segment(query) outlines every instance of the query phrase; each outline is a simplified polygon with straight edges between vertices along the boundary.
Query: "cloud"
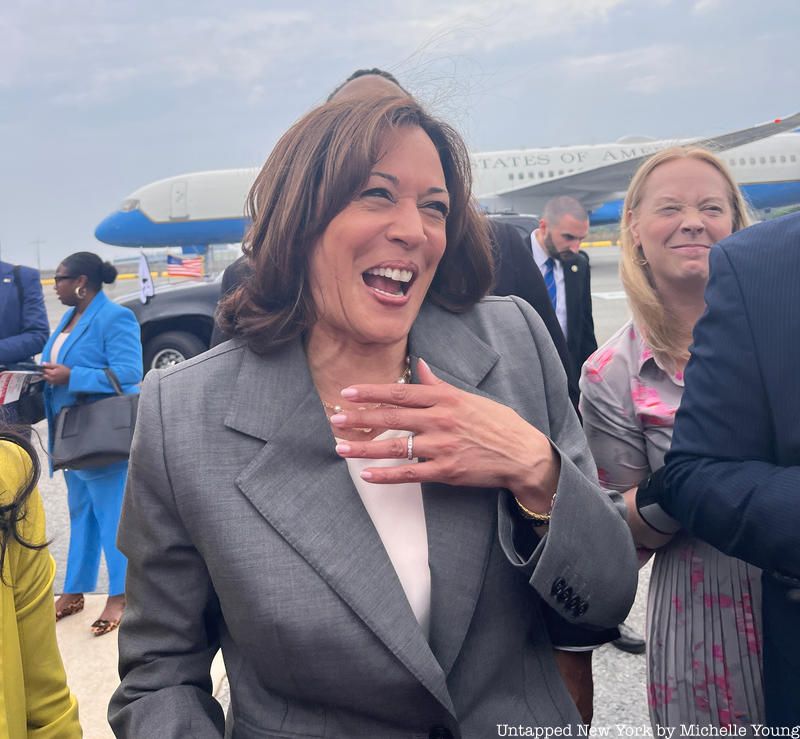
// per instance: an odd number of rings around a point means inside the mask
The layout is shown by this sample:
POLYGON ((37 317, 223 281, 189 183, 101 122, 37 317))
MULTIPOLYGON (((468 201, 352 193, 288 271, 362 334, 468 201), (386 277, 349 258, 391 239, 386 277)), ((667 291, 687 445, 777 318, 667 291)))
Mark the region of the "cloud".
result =
POLYGON ((692 13, 696 15, 703 15, 711 13, 723 7, 723 0, 696 0, 692 7, 692 13))
POLYGON ((701 84, 707 85, 711 79, 724 72, 724 65, 718 62, 710 64, 704 51, 669 43, 663 43, 616 52, 589 55, 564 59, 561 63, 564 72, 577 82, 588 82, 601 79, 604 87, 617 87, 636 94, 656 95, 668 90, 695 87, 701 84), (702 76, 696 72, 700 69, 704 70, 702 76))
POLYGON ((83 104, 111 99, 123 94, 124 87, 138 82, 152 90, 182 88, 220 80, 245 87, 264 76, 278 59, 291 55, 299 37, 298 29, 312 22, 313 15, 306 11, 257 10, 227 14, 222 11, 164 17, 155 20, 143 13, 119 15, 110 4, 82 2, 69 11, 56 2, 49 14, 43 13, 40 5, 18 6, 0 25, 4 42, 0 55, 0 84, 8 88, 51 88, 51 100, 59 104, 83 104), (81 14, 91 5, 96 15, 81 14))
POLYGON ((610 13, 633 0, 496 0, 488 6, 483 0, 443 0, 433 7, 428 0, 401 0, 381 6, 380 13, 364 13, 364 3, 344 0, 336 4, 311 3, 308 9, 266 9, 261 5, 225 8, 202 0, 186 5, 161 4, 155 14, 146 12, 147 5, 113 3, 106 0, 50 0, 7 0, 9 6, 0 22, 0 87, 38 90, 58 105, 85 105, 111 100, 127 94, 125 89, 172 90, 218 82, 233 86, 251 100, 259 100, 280 78, 278 71, 313 60, 317 69, 325 69, 326 61, 362 54, 367 59, 405 59, 410 64, 496 49, 609 21, 610 13))

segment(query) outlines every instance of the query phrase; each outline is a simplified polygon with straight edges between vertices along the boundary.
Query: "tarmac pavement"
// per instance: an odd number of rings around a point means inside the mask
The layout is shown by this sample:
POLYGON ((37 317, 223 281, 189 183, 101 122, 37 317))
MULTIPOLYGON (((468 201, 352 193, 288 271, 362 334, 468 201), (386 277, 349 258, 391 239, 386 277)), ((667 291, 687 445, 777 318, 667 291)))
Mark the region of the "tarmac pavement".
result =
MULTIPOLYGON (((84 611, 59 622, 56 629, 70 687, 78 699, 84 735, 89 739, 102 739, 113 736, 106 719, 107 704, 119 681, 117 671, 117 631, 98 638, 92 635, 89 627, 103 609, 108 586, 106 568, 103 564, 95 593, 87 595, 84 611)), ((609 645, 596 650, 594 659, 595 700, 594 727, 613 727, 610 736, 620 736, 624 726, 639 730, 649 726, 645 686, 645 656, 622 653, 609 645)), ((617 274, 617 248, 592 249, 591 256, 596 333, 600 343, 610 336, 627 318, 627 309, 619 294, 620 286, 617 274)), ((69 533, 66 488, 61 472, 50 479, 44 471, 40 486, 48 521, 48 534, 51 538, 50 550, 57 562, 56 593, 62 589, 69 533)), ((627 623, 640 632, 644 631, 646 590, 649 579, 649 566, 640 573, 640 587, 636 602, 627 623)), ((227 709, 229 694, 222 661, 219 655, 212 668, 212 680, 216 697, 227 709)), ((45 289, 51 325, 55 326, 64 309, 45 289)), ((43 422, 35 428, 45 440, 46 426, 43 422)), ((43 470, 48 469, 43 458, 43 470)))

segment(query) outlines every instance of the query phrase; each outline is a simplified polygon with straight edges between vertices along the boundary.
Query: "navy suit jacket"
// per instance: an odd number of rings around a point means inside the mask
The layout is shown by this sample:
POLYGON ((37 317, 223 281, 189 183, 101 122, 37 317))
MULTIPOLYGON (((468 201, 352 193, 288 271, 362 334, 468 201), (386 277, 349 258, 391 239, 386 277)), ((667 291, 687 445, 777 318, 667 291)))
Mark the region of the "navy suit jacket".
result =
POLYGON ((667 456, 666 484, 662 505, 690 531, 727 553, 753 563, 763 569, 764 662, 767 721, 773 725, 800 724, 800 488, 800 225, 800 214, 794 214, 741 231, 711 249, 711 275, 706 294, 707 311, 695 328, 691 359, 685 373, 685 391, 676 420, 671 451, 667 456))
POLYGON ((0 261, 0 364, 7 364, 28 360, 42 350, 49 333, 49 326, 43 296, 39 272, 33 268, 21 266, 19 270, 20 284, 24 298, 20 305, 18 286, 15 281, 14 265, 0 261))
POLYGON ((567 346, 573 361, 573 375, 579 378, 583 364, 589 356, 597 350, 592 311, 590 266, 588 253, 580 250, 574 259, 563 261, 564 281, 567 309, 567 346))
POLYGON ((489 221, 495 265, 494 284, 491 294, 501 296, 515 295, 523 299, 537 311, 552 339, 566 373, 570 398, 577 412, 579 393, 577 379, 565 339, 545 286, 544 279, 533 258, 531 250, 515 227, 510 224, 490 219, 489 221))

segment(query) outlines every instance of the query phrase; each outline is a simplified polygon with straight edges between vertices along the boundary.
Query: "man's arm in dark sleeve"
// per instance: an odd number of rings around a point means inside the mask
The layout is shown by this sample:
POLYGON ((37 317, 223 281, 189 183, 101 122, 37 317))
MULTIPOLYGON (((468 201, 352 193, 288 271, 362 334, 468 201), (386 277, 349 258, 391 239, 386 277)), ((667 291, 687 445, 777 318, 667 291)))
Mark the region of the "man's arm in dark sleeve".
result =
POLYGON ((32 268, 20 266, 13 278, 19 277, 22 296, 22 304, 20 308, 20 332, 0 340, 0 362, 5 364, 27 360, 41 351, 45 344, 49 335, 49 327, 39 272, 32 268))
POLYGON ((565 338, 548 295, 544 280, 534 260, 530 250, 517 230, 508 224, 490 221, 496 266, 495 273, 495 285, 491 294, 503 296, 516 295, 524 300, 536 310, 543 322, 554 344, 567 376, 569 396, 573 406, 577 409, 579 396, 578 379, 574 373, 565 338))
POLYGON ((581 353, 581 365, 585 362, 587 358, 597 350, 597 344, 593 319, 593 314, 591 290, 591 270, 589 256, 585 251, 579 251, 579 258, 585 259, 585 279, 583 287, 583 314, 581 318, 583 324, 581 334, 582 338, 581 353))
MULTIPOLYGON (((667 457, 666 486, 662 499, 663 506, 691 532, 727 554, 746 560, 764 569, 796 577, 800 576, 800 507, 797 503, 800 489, 800 466, 782 467, 774 463, 774 433, 769 400, 765 388, 753 331, 742 295, 740 279, 723 248, 712 249, 711 276, 706 293, 707 311, 695 328, 692 356, 685 374, 686 389, 676 419, 672 447, 667 457)), ((780 320, 780 307, 776 307, 775 320, 780 320)))

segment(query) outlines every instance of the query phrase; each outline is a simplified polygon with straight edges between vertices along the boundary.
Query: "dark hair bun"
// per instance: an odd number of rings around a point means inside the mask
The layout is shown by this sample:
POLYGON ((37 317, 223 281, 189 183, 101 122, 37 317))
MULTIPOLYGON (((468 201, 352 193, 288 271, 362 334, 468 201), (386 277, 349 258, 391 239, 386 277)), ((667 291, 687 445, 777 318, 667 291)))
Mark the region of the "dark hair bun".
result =
POLYGON ((106 284, 111 284, 115 282, 118 274, 118 270, 114 265, 107 261, 102 263, 101 272, 102 282, 106 284))

